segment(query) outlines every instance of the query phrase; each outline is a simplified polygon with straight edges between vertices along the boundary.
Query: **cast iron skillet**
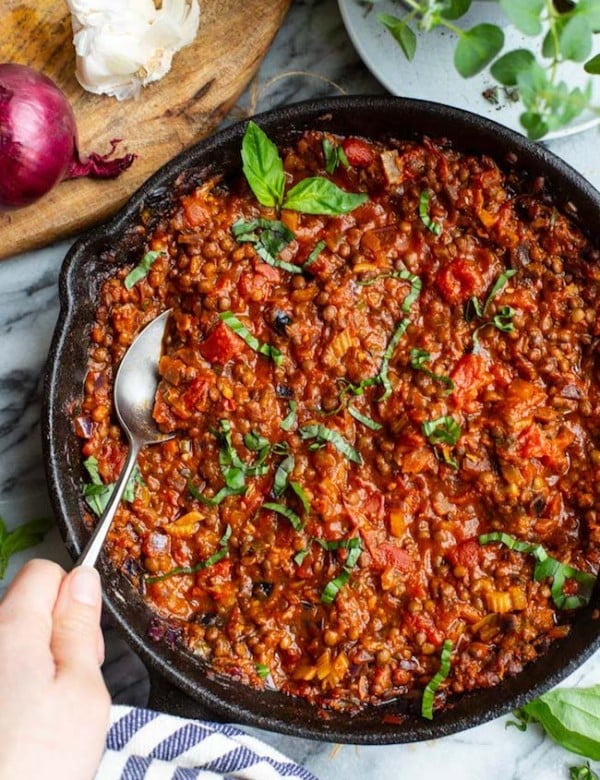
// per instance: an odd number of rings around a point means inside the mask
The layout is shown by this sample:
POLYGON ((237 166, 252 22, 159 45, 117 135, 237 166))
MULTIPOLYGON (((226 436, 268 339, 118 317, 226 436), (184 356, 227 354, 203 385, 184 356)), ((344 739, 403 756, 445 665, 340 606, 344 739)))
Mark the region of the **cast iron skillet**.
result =
MULTIPOLYGON (((452 706, 429 722, 413 714, 398 724, 403 705, 394 702, 368 709, 354 717, 334 712, 325 718, 306 702, 274 691, 257 691, 215 673, 182 649, 151 641, 146 633, 152 615, 124 575, 101 562, 105 591, 105 607, 152 672, 154 688, 151 704, 156 708, 184 715, 224 719, 298 736, 347 743, 383 744, 425 740, 466 729, 510 711, 546 691, 572 672, 600 646, 600 620, 592 616, 600 607, 599 587, 590 606, 577 614, 571 635, 551 645, 548 652, 518 675, 489 690, 474 692, 454 700, 452 706)), ((165 166, 138 190, 124 209, 109 223, 91 231, 75 244, 65 260, 60 280, 61 311, 50 351, 45 381, 43 417, 43 446, 51 500, 65 542, 73 558, 79 554, 89 534, 84 523, 81 490, 84 479, 78 442, 70 422, 81 398, 89 330, 101 282, 139 248, 140 239, 134 230, 141 209, 169 206, 174 191, 183 192, 212 174, 238 170, 244 123, 239 123, 197 144, 165 166)), ((284 143, 306 128, 325 129, 336 133, 372 137, 446 137, 460 150, 490 155, 502 163, 505 159, 534 176, 544 176, 559 202, 578 213, 583 226, 600 224, 600 195, 576 172, 545 149, 486 119, 437 104, 386 97, 346 97, 311 101, 265 113, 256 119, 274 141, 284 143)))

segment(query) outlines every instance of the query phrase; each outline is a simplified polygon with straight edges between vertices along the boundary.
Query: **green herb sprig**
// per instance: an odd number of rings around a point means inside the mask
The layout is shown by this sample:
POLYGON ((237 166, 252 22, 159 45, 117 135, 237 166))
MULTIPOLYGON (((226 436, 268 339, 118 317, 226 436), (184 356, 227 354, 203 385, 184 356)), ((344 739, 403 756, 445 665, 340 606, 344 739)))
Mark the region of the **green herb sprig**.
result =
POLYGON ((1 516, 0 516, 0 581, 4 578, 10 558, 17 553, 34 546, 42 542, 46 534, 52 527, 52 522, 45 518, 35 519, 22 524, 11 530, 9 530, 1 516))
POLYGON ((551 593, 554 604, 560 609, 568 610, 580 608, 588 604, 594 588, 596 578, 592 575, 560 562, 549 555, 541 544, 530 543, 519 540, 503 532, 493 532, 479 536, 479 542, 484 545, 494 542, 498 542, 515 551, 530 554, 535 558, 536 562, 533 575, 536 582, 547 578, 551 579, 551 593), (569 580, 573 580, 578 583, 578 593, 573 595, 565 593, 565 583, 569 580))
POLYGON ((243 171, 249 185, 261 205, 279 210, 283 208, 309 214, 322 215, 338 215, 350 212, 368 200, 367 193, 350 193, 340 188, 327 178, 319 176, 304 178, 285 194, 285 176, 282 159, 276 146, 255 122, 249 120, 242 143, 243 171))
POLYGON ((429 720, 433 720, 433 707, 436 693, 440 686, 449 675, 451 667, 451 656, 453 648, 453 643, 449 640, 445 640, 442 648, 440 660, 440 667, 438 671, 434 676, 427 684, 423 693, 421 707, 421 715, 429 720))
POLYGON ((600 7, 596 0, 562 3, 551 0, 499 0, 499 4, 510 22, 523 34, 541 42, 541 58, 537 57, 535 51, 540 48, 533 43, 531 49, 524 48, 503 52, 505 42, 504 33, 498 25, 484 22, 468 29, 458 21, 470 10, 472 0, 401 0, 407 11, 403 16, 380 14, 378 19, 396 41, 409 61, 413 59, 417 48, 417 38, 413 28, 428 32, 439 27, 445 28, 457 38, 453 64, 460 75, 468 79, 491 65, 490 72, 499 84, 515 92, 523 107, 520 122, 530 138, 537 139, 570 123, 585 110, 600 116, 600 107, 592 103, 591 82, 582 88, 572 88, 561 77, 561 66, 567 62, 582 63, 584 72, 594 76, 600 75, 600 55, 591 57, 593 34, 600 31, 600 7))

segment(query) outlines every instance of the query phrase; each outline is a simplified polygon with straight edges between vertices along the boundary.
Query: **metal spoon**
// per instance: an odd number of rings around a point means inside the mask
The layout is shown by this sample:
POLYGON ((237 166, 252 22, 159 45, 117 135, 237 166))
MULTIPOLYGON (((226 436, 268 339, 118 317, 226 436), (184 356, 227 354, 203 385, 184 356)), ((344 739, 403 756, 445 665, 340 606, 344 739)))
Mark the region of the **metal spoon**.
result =
POLYGON ((141 447, 170 439, 175 434, 163 434, 157 428, 152 416, 152 411, 157 385, 157 373, 163 336, 170 311, 169 309, 145 327, 129 347, 122 360, 117 371, 114 384, 114 402, 116 413, 129 441, 130 449, 124 466, 105 509, 91 537, 75 565, 94 565, 101 550, 120 501, 136 462, 141 447))

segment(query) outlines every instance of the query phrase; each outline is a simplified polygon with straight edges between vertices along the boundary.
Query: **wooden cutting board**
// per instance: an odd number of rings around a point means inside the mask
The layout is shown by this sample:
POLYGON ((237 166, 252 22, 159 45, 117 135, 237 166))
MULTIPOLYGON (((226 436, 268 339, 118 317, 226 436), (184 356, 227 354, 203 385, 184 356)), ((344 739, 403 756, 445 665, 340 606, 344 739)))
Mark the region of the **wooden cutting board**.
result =
POLYGON ((82 179, 63 182, 37 203, 16 211, 0 213, 0 258, 47 244, 103 220, 116 211, 145 179, 179 151, 212 132, 233 105, 256 71, 287 11, 291 0, 200 0, 201 18, 199 33, 195 42, 175 55, 171 71, 160 81, 143 89, 139 99, 120 102, 111 97, 94 95, 84 91, 75 79, 75 64, 70 15, 63 0, 0 0, 0 62, 10 61, 29 65, 45 73, 61 87, 71 102, 77 121, 81 157, 90 152, 107 153, 111 139, 123 139, 117 150, 119 157, 127 151, 139 155, 132 166, 117 179, 105 181, 82 179))

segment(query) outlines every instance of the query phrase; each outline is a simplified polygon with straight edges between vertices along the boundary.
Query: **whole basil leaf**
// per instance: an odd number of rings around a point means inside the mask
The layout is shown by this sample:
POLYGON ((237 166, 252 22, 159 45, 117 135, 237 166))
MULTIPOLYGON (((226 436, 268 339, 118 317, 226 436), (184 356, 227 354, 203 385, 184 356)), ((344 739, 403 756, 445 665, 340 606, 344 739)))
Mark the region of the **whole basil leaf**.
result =
POLYGON ((445 19, 452 20, 460 18, 468 12, 471 6, 472 0, 447 0, 446 7, 440 10, 440 16, 445 19))
POLYGON ((0 580, 4 577, 10 557, 18 552, 22 551, 38 544, 44 539, 45 535, 53 525, 51 521, 45 518, 37 519, 27 522, 8 532, 6 526, 0 517, 0 580))
POLYGON ((504 32, 496 25, 484 23, 478 25, 463 33, 459 40, 455 50, 454 61, 455 66, 462 77, 467 78, 474 76, 489 64, 500 51, 504 44, 504 32))
POLYGON ((587 22, 593 32, 600 32, 600 4, 599 0, 579 0, 573 12, 578 16, 585 16, 587 22))
POLYGON ((301 181, 289 191, 282 207, 304 213, 320 215, 337 215, 349 212, 364 203, 368 198, 367 193, 350 193, 343 190, 326 178, 320 177, 309 177, 301 181))
POLYGON ((412 61, 416 53, 417 41, 416 35, 406 22, 399 18, 389 14, 382 13, 378 17, 379 22, 385 26, 400 46, 404 54, 409 61, 412 61))
POLYGON ((250 121, 244 135, 241 154, 243 163, 243 171, 248 183, 257 199, 263 206, 279 208, 283 198, 285 183, 285 178, 282 161, 276 146, 255 122, 250 121))
POLYGON ((540 723, 552 739, 566 749, 593 760, 600 760, 600 684, 585 688, 561 688, 551 691, 526 705, 521 710, 527 717, 540 723))
POLYGON ((500 4, 510 21, 524 34, 533 36, 539 34, 542 29, 541 15, 545 5, 545 0, 499 0, 500 4))

